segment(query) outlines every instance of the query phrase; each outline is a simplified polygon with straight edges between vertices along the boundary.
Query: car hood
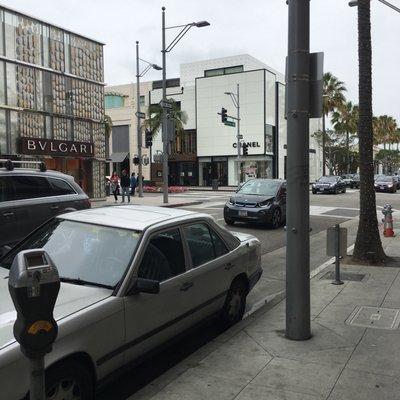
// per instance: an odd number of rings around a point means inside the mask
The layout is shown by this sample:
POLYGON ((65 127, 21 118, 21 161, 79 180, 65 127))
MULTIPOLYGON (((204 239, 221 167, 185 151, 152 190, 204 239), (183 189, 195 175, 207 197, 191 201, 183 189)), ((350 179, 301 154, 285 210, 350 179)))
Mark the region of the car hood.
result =
POLYGON ((237 194, 233 196, 230 197, 236 202, 245 203, 250 203, 250 204, 254 203, 258 203, 270 200, 273 201, 275 196, 250 195, 247 195, 237 194))
POLYGON ((394 184, 393 182, 381 181, 377 181, 376 180, 375 185, 384 186, 386 186, 394 184))
MULTIPOLYGON (((61 285, 54 312, 54 319, 59 320, 79 311, 87 307, 108 297, 112 294, 111 290, 100 288, 76 285, 67 283, 61 283, 61 285)), ((15 308, 8 290, 8 270, 0 267, 0 350, 15 341, 13 334, 13 327, 16 317, 16 313, 15 308)))
POLYGON ((314 185, 319 186, 327 186, 332 184, 336 184, 338 182, 332 181, 320 182, 318 181, 314 183, 316 184, 314 185))

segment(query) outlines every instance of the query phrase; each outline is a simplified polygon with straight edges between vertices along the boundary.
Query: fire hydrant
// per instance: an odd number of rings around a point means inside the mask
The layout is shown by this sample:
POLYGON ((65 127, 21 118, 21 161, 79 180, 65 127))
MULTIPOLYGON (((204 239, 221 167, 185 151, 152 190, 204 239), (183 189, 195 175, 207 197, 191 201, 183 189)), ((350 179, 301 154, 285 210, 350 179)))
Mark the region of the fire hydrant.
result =
POLYGON ((387 204, 388 205, 385 205, 382 211, 384 217, 382 220, 383 224, 384 222, 384 226, 383 235, 386 237, 394 237, 393 224, 393 220, 392 213, 393 215, 392 206, 387 204))

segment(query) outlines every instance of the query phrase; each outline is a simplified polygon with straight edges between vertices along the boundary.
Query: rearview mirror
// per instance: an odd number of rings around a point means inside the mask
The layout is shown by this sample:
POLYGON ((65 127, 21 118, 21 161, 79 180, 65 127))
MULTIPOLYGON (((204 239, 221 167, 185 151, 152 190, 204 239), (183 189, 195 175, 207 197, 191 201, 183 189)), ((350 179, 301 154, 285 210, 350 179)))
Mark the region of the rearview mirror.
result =
POLYGON ((154 294, 158 294, 160 290, 160 286, 159 281, 141 278, 137 278, 136 280, 129 291, 129 295, 133 294, 142 293, 154 294))

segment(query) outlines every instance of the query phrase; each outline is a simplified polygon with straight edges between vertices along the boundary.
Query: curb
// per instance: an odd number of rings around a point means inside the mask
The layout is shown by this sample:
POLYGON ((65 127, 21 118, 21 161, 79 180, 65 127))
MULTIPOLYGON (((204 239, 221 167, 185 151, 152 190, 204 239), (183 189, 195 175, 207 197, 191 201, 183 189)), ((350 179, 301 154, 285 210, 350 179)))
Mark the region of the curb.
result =
POLYGON ((173 204, 161 205, 161 207, 171 208, 175 208, 184 207, 195 205, 199 205, 203 203, 203 201, 195 201, 191 202, 183 203, 173 204))

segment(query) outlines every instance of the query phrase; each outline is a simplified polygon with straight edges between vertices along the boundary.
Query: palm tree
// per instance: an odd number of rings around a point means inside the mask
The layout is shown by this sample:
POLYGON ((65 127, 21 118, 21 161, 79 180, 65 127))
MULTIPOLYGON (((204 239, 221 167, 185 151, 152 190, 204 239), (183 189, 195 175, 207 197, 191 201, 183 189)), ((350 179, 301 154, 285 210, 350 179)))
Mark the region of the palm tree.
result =
POLYGON ((353 105, 351 101, 343 103, 345 104, 337 110, 333 112, 331 121, 335 130, 346 135, 346 145, 347 173, 351 172, 350 171, 350 134, 353 135, 357 132, 358 112, 358 106, 354 105, 353 105))
POLYGON ((360 169, 360 210, 359 223, 353 255, 354 262, 362 262, 372 264, 377 264, 382 263, 386 260, 386 256, 383 250, 381 240, 379 233, 376 209, 376 199, 374 187, 373 152, 372 100, 372 64, 370 4, 370 0, 358 0, 358 32, 359 78, 359 117, 358 126, 360 169))
POLYGON ((323 175, 325 175, 325 166, 326 164, 325 149, 326 123, 325 118, 332 112, 343 105, 345 98, 343 93, 346 89, 343 82, 339 81, 332 73, 328 72, 323 75, 323 118, 322 122, 323 132, 322 142, 323 164, 323 175))
MULTIPOLYGON (((161 128, 162 124, 162 117, 163 111, 162 107, 158 104, 152 104, 149 108, 149 118, 145 120, 144 124, 146 128, 150 130, 153 134, 153 136, 156 135, 161 128)), ((186 112, 181 110, 179 104, 172 100, 169 101, 172 105, 172 109, 168 111, 171 118, 175 121, 175 129, 176 133, 180 133, 184 131, 184 126, 187 121, 187 116, 186 112)))

